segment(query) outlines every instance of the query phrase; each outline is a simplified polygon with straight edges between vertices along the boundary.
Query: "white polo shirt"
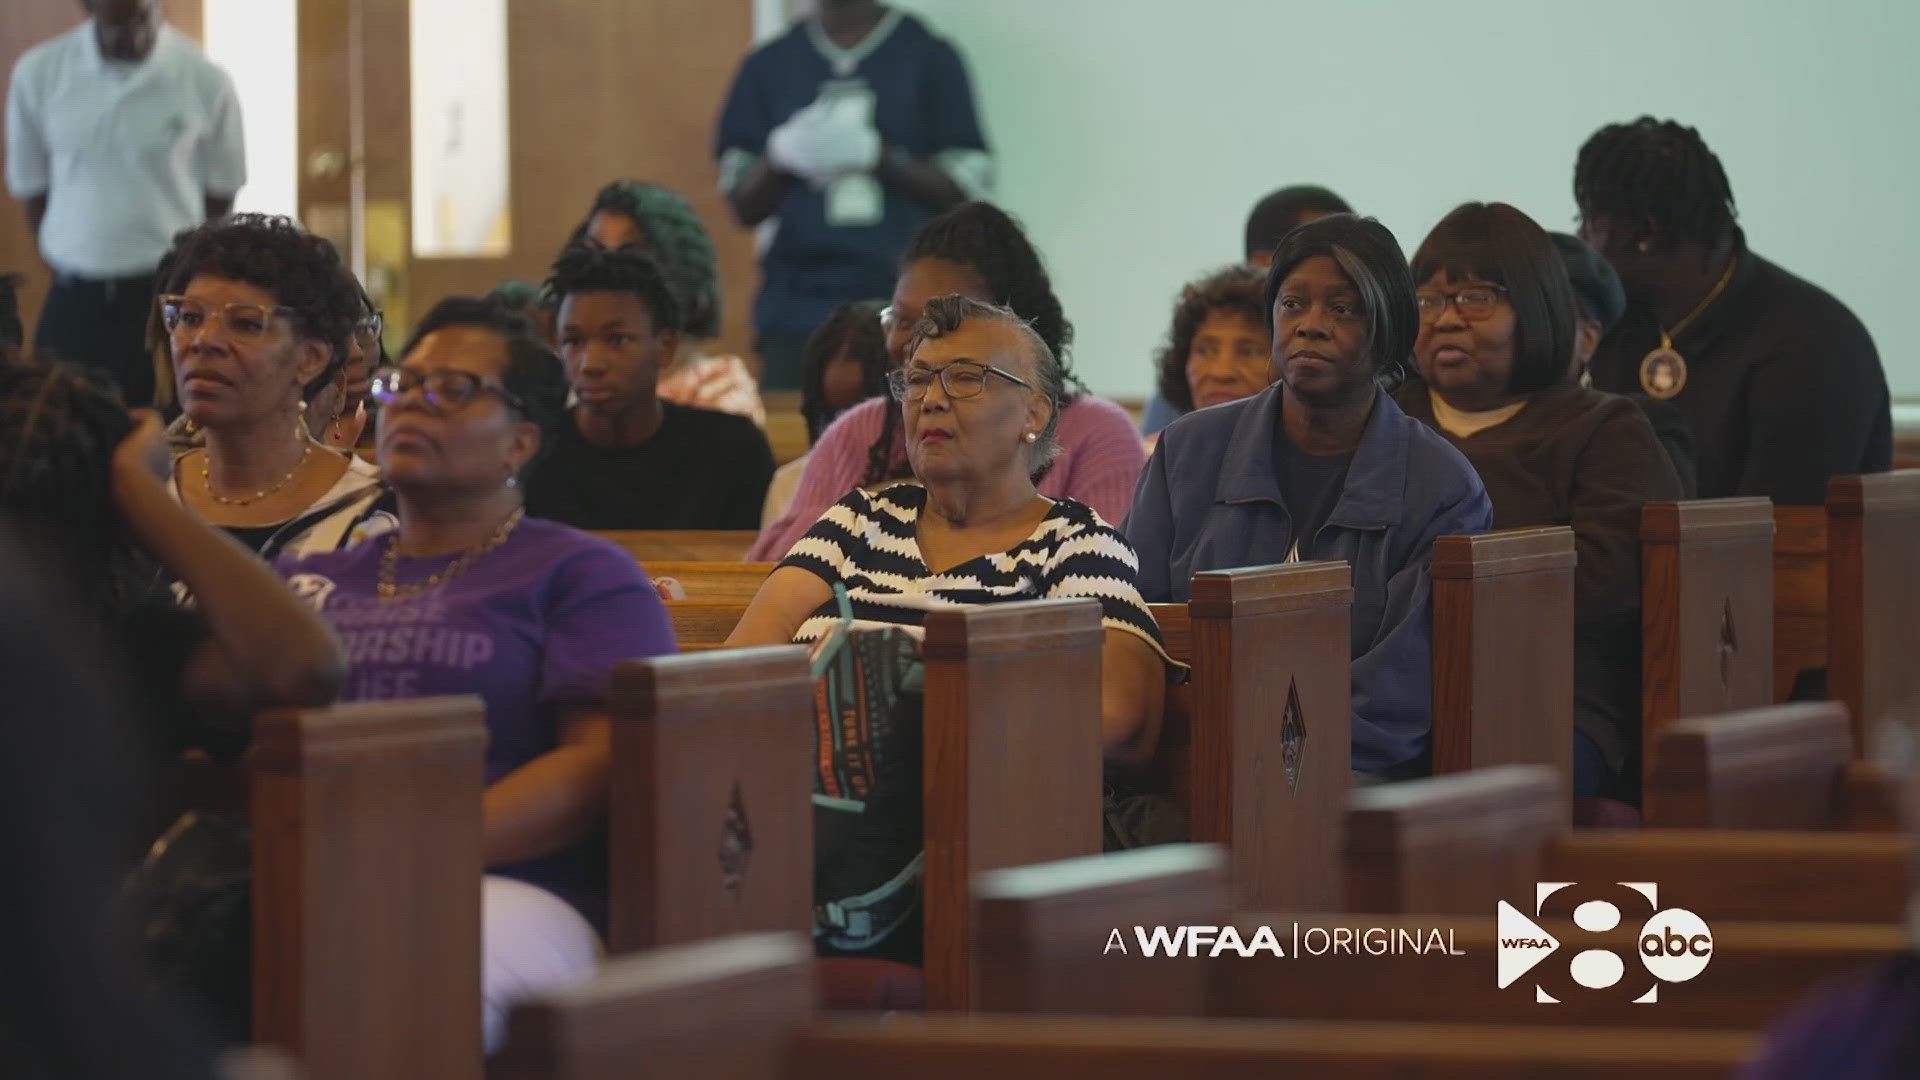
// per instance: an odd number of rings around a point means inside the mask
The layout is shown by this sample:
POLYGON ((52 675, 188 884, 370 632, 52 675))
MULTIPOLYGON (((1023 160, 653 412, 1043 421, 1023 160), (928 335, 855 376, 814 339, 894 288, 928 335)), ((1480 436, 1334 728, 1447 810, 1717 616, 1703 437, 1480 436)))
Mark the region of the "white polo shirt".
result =
POLYGON ((235 196, 245 181, 241 111, 231 79, 191 41, 164 24, 148 57, 138 62, 108 61, 100 55, 92 19, 75 29, 36 46, 21 57, 12 74, 6 112, 7 184, 16 199, 48 194, 48 205, 40 236, 41 254, 58 271, 94 278, 123 277, 151 272, 177 232, 204 222, 206 196, 235 196))

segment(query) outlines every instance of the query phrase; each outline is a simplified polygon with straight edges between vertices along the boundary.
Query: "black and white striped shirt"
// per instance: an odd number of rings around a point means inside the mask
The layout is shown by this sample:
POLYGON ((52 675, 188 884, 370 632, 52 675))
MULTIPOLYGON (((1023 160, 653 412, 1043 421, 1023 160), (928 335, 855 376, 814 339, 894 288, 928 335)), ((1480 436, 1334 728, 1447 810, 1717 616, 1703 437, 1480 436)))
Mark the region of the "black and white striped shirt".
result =
MULTIPOLYGON (((917 542, 917 519, 928 497, 925 488, 912 484, 898 484, 875 493, 856 489, 832 506, 791 549, 780 565, 806 569, 830 584, 845 583, 855 626, 899 625, 918 635, 927 610, 1029 599, 1090 597, 1101 602, 1104 627, 1140 636, 1178 673, 1182 667, 1167 657, 1161 634, 1136 587, 1137 558, 1124 537, 1084 504, 1060 498, 1032 534, 1008 551, 977 557, 936 575, 924 563, 917 542)), ((836 601, 828 601, 803 622, 793 640, 810 644, 841 620, 836 601)))

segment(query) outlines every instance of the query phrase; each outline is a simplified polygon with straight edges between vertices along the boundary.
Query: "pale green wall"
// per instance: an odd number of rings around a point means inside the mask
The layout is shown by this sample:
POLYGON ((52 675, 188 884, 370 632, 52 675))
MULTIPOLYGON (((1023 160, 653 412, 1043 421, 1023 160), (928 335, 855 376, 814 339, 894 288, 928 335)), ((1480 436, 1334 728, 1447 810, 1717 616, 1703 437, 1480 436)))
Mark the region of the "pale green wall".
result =
POLYGON ((1908 248, 1920 234, 1920 72, 1920 0, 1321 0, 904 0, 965 51, 1000 165, 1000 200, 1026 222, 1047 258, 1080 339, 1075 362, 1098 391, 1138 394, 1150 387, 1149 353, 1164 334, 1172 297, 1185 279, 1238 255, 1244 214, 1259 194, 1288 182, 1323 182, 1390 226, 1410 253, 1447 208, 1473 198, 1516 203, 1549 228, 1572 227, 1571 171, 1578 146, 1599 125, 1649 112, 1698 126, 1727 168, 1751 246, 1844 299, 1873 332, 1896 396, 1920 397, 1920 281, 1908 248))

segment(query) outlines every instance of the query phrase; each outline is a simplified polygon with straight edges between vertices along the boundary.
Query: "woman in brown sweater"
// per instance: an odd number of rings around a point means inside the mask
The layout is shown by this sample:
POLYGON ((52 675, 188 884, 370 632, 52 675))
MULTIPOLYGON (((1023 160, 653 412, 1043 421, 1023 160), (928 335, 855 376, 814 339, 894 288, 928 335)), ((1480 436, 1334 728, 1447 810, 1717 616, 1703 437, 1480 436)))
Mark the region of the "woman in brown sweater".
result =
POLYGON ((1568 375, 1578 311, 1567 274, 1549 235, 1525 214, 1503 203, 1467 203, 1450 212, 1427 237, 1411 262, 1420 315, 1415 357, 1418 375, 1395 395, 1402 408, 1446 437, 1476 467, 1492 501, 1494 529, 1568 524, 1575 533, 1578 556, 1576 583, 1574 797, 1636 800, 1640 683, 1639 594, 1639 517, 1644 502, 1681 498, 1680 481, 1648 422, 1631 400, 1581 386, 1568 375))

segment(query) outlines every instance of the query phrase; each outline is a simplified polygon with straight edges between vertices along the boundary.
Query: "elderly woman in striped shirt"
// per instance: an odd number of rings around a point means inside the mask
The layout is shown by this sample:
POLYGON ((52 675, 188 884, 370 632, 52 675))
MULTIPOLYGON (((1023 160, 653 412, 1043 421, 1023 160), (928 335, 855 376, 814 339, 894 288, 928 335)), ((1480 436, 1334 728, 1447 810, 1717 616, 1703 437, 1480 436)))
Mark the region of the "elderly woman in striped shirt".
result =
POLYGON ((838 617, 832 587, 844 583, 856 621, 919 626, 927 610, 948 605, 1080 596, 1096 598, 1104 608, 1103 727, 1107 757, 1113 764, 1133 764, 1152 758, 1171 662, 1135 584, 1137 561, 1125 539, 1092 509, 1072 499, 1041 496, 1033 481, 1052 455, 1064 389, 1062 366, 1040 336, 1011 310, 960 296, 943 296, 928 303, 906 351, 908 363, 889 376, 898 403, 913 480, 874 492, 854 489, 820 516, 766 581, 726 644, 735 646, 815 641, 838 617))

